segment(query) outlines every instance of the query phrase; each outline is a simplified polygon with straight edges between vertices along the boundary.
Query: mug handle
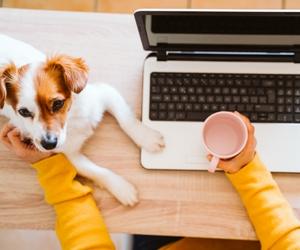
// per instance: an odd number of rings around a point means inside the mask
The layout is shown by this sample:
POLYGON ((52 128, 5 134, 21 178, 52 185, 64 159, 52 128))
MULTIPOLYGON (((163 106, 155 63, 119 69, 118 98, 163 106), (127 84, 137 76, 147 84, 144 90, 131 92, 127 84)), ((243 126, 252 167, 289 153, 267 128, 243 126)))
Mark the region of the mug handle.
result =
POLYGON ((214 156, 213 156, 209 164, 208 170, 210 173, 214 173, 216 169, 218 164, 219 164, 220 159, 218 157, 214 156))

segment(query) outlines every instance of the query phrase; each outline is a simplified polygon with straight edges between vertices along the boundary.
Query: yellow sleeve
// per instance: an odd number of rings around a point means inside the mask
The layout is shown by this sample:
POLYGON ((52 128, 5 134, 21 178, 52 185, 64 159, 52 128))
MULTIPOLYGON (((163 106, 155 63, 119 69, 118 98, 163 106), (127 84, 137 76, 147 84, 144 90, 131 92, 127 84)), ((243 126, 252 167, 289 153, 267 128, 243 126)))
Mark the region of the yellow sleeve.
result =
MULTIPOLYGON (((239 193, 256 231, 257 236, 261 243, 262 250, 270 249, 273 250, 300 250, 300 224, 295 216, 291 207, 281 193, 277 185, 273 179, 270 173, 261 162, 257 155, 250 163, 238 172, 234 174, 227 174, 228 178, 239 193)), ((198 239, 189 238, 185 238, 177 242, 172 243, 160 249, 161 250, 190 250, 197 249, 200 243, 198 239)))
POLYGON ((239 193, 242 200, 246 208, 251 221, 256 231, 257 236, 261 243, 262 249, 283 250, 292 250, 300 249, 300 224, 295 216, 293 211, 289 204, 283 196, 278 187, 271 174, 256 155, 254 159, 246 166, 238 172, 234 174, 227 174, 228 178, 239 193))
POLYGON ((74 168, 64 155, 59 154, 32 165, 38 171, 38 179, 45 192, 45 198, 47 202, 54 207, 57 216, 56 223, 56 232, 61 243, 62 249, 69 250, 111 250, 115 249, 109 235, 105 225, 91 193, 92 192, 91 188, 83 185, 79 182, 75 180, 76 172, 74 168))

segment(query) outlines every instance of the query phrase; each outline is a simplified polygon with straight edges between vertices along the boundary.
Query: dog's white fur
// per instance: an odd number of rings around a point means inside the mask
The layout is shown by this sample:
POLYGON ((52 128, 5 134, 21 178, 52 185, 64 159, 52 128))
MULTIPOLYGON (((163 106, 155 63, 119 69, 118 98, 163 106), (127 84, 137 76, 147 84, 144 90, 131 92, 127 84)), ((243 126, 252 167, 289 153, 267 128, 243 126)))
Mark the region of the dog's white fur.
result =
MULTIPOLYGON (((92 162, 86 157, 79 152, 83 144, 93 133, 94 129, 101 120, 104 112, 107 111, 115 117, 124 131, 128 134, 137 145, 142 147, 149 151, 154 152, 160 151, 164 146, 164 142, 160 133, 145 126, 135 118, 129 107, 119 93, 113 88, 105 84, 95 83, 97 84, 88 84, 80 94, 73 94, 73 103, 69 112, 65 126, 60 133, 56 152, 62 152, 66 154, 76 168, 79 174, 91 179, 99 185, 107 188, 123 205, 134 205, 138 200, 137 192, 134 186, 118 175, 106 168, 98 166, 92 162)), ((0 35, 0 65, 12 61, 19 67, 23 65, 30 64, 29 70, 22 81, 19 99, 18 108, 25 107, 37 113, 39 112, 34 96, 36 95, 32 77, 38 65, 42 62, 46 60, 46 56, 31 46, 20 41, 11 38, 4 35, 0 35)), ((21 130, 21 133, 32 138, 35 145, 41 150, 43 150, 37 139, 44 133, 42 126, 37 119, 32 121, 21 116, 9 105, 5 104, 2 110, 0 108, 0 115, 6 116, 12 124, 21 130)))

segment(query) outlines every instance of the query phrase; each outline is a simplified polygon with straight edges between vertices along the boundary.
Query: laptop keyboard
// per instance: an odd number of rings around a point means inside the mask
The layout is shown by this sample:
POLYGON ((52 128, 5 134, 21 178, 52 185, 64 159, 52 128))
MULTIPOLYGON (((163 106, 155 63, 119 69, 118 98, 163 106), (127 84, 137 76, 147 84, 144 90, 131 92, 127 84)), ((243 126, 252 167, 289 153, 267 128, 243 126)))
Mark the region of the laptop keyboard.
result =
POLYGON ((203 121, 210 115, 218 111, 238 111, 248 117, 252 122, 267 123, 300 123, 300 75, 286 75, 244 74, 187 73, 165 73, 155 72, 151 74, 150 93, 150 109, 149 116, 150 120, 163 121, 203 121))

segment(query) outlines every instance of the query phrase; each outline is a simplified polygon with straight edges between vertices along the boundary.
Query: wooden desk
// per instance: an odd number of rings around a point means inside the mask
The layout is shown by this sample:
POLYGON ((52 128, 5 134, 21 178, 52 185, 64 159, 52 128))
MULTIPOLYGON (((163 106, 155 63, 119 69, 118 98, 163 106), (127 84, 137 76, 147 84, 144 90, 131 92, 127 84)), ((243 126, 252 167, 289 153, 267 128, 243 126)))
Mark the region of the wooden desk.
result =
MULTIPOLYGON (((218 238, 255 239, 255 234, 240 200, 223 173, 210 174, 206 172, 186 171, 151 171, 143 169, 139 162, 139 150, 121 131, 113 118, 107 116, 93 137, 87 144, 84 149, 87 155, 95 162, 108 167, 127 178, 138 187, 141 201, 135 208, 127 208, 122 206, 105 191, 95 188, 95 196, 110 231, 120 232, 160 235, 173 235, 218 238)), ((115 86, 124 96, 140 117, 141 113, 141 97, 143 61, 146 54, 142 48, 133 17, 129 15, 31 11, 25 10, 0 9, 0 31, 4 33, 25 41, 47 53, 62 52, 82 57, 86 59, 91 68, 90 81, 106 81, 115 86)), ((0 228, 50 229, 54 227, 55 218, 52 209, 44 202, 42 190, 37 182, 35 171, 26 164, 17 159, 0 144, 0 228)), ((296 213, 300 214, 300 175, 284 174, 276 174, 275 177, 285 195, 295 209, 296 213)))

